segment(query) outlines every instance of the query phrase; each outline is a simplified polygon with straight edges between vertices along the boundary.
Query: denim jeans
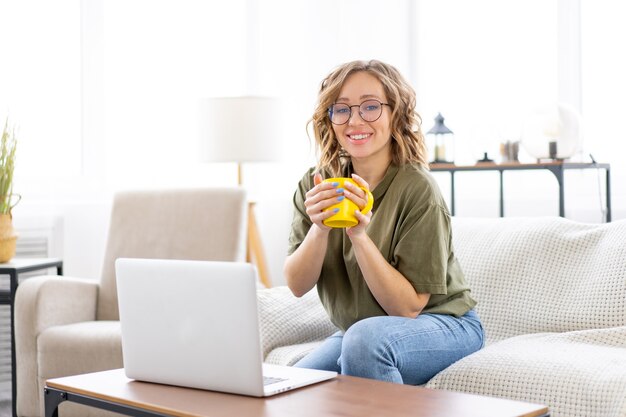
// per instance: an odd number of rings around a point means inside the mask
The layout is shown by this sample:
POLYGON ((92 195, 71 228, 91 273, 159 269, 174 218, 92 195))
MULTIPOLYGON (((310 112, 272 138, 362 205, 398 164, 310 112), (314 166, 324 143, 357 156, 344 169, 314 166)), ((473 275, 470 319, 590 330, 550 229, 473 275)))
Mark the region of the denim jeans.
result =
POLYGON ((355 323, 345 332, 338 332, 327 338, 323 344, 295 364, 296 367, 330 370, 343 374, 405 384, 418 385, 424 384, 439 372, 460 359, 480 349, 484 343, 484 332, 478 315, 472 310, 459 318, 449 315, 423 313, 414 318, 384 316, 368 318, 355 323))

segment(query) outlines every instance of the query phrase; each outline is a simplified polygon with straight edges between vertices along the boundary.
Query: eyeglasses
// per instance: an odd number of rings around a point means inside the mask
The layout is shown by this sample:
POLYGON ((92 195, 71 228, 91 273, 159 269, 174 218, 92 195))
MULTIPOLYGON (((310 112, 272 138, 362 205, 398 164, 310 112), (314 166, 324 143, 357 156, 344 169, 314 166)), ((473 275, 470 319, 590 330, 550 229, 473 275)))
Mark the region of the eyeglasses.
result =
POLYGON ((389 103, 383 103, 377 100, 371 99, 363 102, 359 105, 350 106, 343 103, 335 103, 329 107, 328 112, 330 120, 333 124, 342 125, 348 122, 352 115, 352 107, 358 107, 360 117, 366 122, 373 122, 381 118, 383 106, 385 105, 389 106, 389 103))

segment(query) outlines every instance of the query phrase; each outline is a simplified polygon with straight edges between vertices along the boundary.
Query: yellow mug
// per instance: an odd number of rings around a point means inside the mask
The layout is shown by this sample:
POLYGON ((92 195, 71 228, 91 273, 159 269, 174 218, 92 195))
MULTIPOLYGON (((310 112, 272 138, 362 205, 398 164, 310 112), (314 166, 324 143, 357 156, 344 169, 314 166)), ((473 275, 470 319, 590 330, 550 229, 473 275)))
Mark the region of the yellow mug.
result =
MULTIPOLYGON (((334 215, 323 221, 324 225, 334 228, 341 228, 352 227, 358 224, 358 221, 354 214, 355 210, 358 210, 358 206, 348 198, 344 198, 343 200, 335 204, 324 210, 325 211, 338 209, 338 212, 334 215)), ((371 192, 357 183, 357 182, 350 178, 343 178, 329 178, 324 180, 323 182, 334 183, 338 183, 337 188, 344 188, 345 182, 350 182, 367 192, 367 199, 366 206, 360 211, 364 214, 367 214, 372 208, 374 200, 371 192)))

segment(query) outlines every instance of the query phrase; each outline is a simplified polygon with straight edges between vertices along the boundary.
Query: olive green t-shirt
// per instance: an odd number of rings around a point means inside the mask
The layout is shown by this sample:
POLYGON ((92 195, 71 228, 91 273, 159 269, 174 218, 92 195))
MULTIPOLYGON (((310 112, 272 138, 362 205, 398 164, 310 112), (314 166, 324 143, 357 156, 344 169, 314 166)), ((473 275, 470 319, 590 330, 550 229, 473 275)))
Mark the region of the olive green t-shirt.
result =
MULTIPOLYGON (((475 306, 476 302, 470 295, 470 291, 452 246, 450 215, 439 189, 429 172, 418 166, 406 165, 399 167, 391 163, 382 181, 372 191, 374 198, 373 213, 366 232, 388 262, 404 276, 418 293, 430 293, 431 297, 422 312, 445 314, 460 317, 475 306)), ((345 331, 354 323, 368 317, 387 315, 369 290, 356 259, 351 242, 344 229, 332 229, 329 234, 327 250, 317 285, 319 296, 331 320, 336 326, 345 331)), ((306 192, 314 186, 313 177, 314 168, 311 168, 300 181, 293 200, 295 209, 289 243, 289 254, 293 253, 303 241, 312 224, 305 211, 304 202, 306 192)), ((351 167, 346 167, 343 176, 349 177, 351 167)), ((332 177, 327 173, 322 173, 324 178, 332 177)))

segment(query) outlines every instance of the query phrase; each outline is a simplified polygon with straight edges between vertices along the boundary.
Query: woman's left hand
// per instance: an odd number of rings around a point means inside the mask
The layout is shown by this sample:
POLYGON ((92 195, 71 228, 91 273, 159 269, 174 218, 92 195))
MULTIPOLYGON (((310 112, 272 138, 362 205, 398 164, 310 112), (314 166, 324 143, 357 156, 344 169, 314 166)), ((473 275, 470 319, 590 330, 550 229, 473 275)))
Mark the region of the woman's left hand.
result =
MULTIPOLYGON (((357 205, 359 209, 355 211, 355 216, 359 222, 357 225, 346 229, 347 234, 350 238, 357 237, 365 233, 365 231, 370 221, 373 212, 371 211, 365 215, 360 212, 366 206, 368 197, 367 193, 361 188, 347 181, 344 184, 344 193, 345 197, 351 200, 357 205)), ((363 188, 369 190, 369 184, 362 178, 356 174, 352 174, 352 179, 363 188)))

